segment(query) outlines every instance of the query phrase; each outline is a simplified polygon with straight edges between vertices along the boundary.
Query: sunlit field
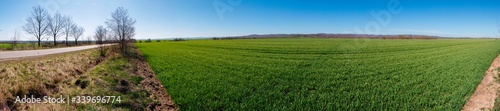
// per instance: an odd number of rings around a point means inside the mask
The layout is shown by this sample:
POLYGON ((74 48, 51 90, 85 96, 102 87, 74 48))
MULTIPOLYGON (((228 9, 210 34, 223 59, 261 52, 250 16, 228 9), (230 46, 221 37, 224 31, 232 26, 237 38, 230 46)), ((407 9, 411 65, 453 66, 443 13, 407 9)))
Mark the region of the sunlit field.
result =
POLYGON ((492 39, 448 39, 426 40, 391 40, 369 39, 323 39, 301 38, 290 38, 286 39, 253 39, 231 40, 197 40, 172 42, 135 43, 145 57, 160 80, 181 110, 227 110, 231 109, 292 110, 349 110, 366 109, 389 110, 460 110, 481 80, 491 62, 498 54, 500 50, 500 41, 492 39))

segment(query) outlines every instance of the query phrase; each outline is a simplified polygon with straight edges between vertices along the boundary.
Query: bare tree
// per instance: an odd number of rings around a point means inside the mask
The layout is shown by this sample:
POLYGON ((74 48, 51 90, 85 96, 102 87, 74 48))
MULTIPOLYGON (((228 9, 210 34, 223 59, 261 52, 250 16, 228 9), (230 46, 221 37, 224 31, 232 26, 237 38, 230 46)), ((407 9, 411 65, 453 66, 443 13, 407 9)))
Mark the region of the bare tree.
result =
POLYGON ((12 36, 11 41, 12 49, 13 49, 17 48, 17 44, 18 44, 20 38, 17 31, 15 31, 15 33, 13 37, 12 36))
POLYGON ((103 40, 106 39, 107 33, 106 27, 105 29, 103 26, 98 26, 95 31, 94 39, 96 40, 96 44, 103 44, 103 40))
POLYGON ((68 40, 71 35, 73 26, 74 26, 74 24, 71 17, 67 16, 66 15, 63 19, 63 30, 62 28, 63 33, 65 36, 65 43, 67 47, 69 45, 68 40))
POLYGON ((89 35, 89 37, 88 35, 86 39, 88 40, 86 40, 87 44, 91 44, 92 42, 92 36, 89 35))
POLYGON ((50 35, 52 35, 54 42, 54 46, 57 46, 57 42, 56 41, 59 33, 62 31, 65 24, 64 23, 66 18, 61 15, 60 13, 57 13, 52 16, 48 16, 48 25, 49 31, 48 31, 50 35))
POLYGON ((112 19, 107 19, 107 21, 106 23, 112 34, 119 43, 121 52, 124 53, 126 52, 128 47, 128 43, 135 35, 135 29, 134 25, 136 22, 136 20, 129 17, 128 12, 127 10, 122 7, 119 7, 116 11, 112 13, 111 18, 112 19))
POLYGON ((95 38, 96 43, 98 46, 100 53, 101 56, 105 56, 104 45, 104 41, 106 38, 107 35, 108 37, 107 33, 107 29, 102 26, 98 26, 95 31, 94 40, 95 38))
POLYGON ((35 6, 37 7, 33 7, 33 12, 31 12, 31 17, 30 15, 27 19, 26 17, 26 22, 23 27, 24 31, 29 34, 33 35, 38 41, 38 46, 41 46, 41 41, 43 36, 47 33, 48 25, 47 19, 48 19, 50 15, 48 13, 46 9, 41 7, 42 6, 35 6))
POLYGON ((71 32, 72 35, 75 40, 75 44, 78 45, 78 39, 83 35, 84 29, 83 28, 76 25, 73 25, 71 32))

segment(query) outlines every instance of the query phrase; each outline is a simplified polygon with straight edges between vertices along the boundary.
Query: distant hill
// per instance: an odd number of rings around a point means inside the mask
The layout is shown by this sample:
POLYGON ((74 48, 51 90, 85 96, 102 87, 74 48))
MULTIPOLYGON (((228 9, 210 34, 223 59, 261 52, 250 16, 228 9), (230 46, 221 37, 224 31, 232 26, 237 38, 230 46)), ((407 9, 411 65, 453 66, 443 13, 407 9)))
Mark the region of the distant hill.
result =
POLYGON ((212 39, 216 40, 223 39, 251 39, 270 38, 302 38, 300 37, 307 38, 359 38, 378 39, 434 39, 441 38, 437 36, 417 35, 381 35, 361 34, 333 34, 319 33, 317 34, 265 34, 263 35, 255 34, 244 36, 224 37, 213 37, 212 39))

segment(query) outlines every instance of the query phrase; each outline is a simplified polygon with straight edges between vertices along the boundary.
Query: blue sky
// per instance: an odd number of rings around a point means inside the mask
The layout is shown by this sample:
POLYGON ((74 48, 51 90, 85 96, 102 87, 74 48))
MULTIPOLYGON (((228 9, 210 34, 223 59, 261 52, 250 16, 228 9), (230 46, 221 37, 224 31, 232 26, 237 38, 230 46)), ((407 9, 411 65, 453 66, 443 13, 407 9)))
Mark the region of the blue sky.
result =
POLYGON ((7 40, 14 35, 15 31, 23 33, 23 40, 34 39, 29 35, 25 34, 21 27, 25 23, 25 18, 29 16, 33 6, 40 5, 47 8, 52 13, 59 12, 63 14, 72 16, 74 22, 85 28, 84 37, 91 36, 98 25, 104 25, 106 20, 117 7, 123 7, 128 9, 130 16, 136 19, 136 39, 156 38, 195 37, 230 36, 257 34, 284 34, 311 33, 347 33, 370 34, 419 34, 452 37, 500 37, 497 26, 500 16, 500 0, 370 0, 0 0, 0 40, 7 40))

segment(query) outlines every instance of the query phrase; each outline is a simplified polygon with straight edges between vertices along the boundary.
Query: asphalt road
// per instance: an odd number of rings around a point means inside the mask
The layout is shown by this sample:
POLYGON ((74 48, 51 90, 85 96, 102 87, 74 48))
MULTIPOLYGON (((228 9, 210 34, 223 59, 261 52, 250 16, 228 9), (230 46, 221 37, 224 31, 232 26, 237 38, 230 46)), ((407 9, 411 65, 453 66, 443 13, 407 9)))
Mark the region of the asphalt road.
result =
MULTIPOLYGON (((62 53, 76 51, 95 48, 99 47, 96 45, 90 45, 88 46, 69 47, 63 48, 46 49, 38 50, 33 50, 15 51, 0 51, 0 60, 3 59, 12 59, 24 57, 39 56, 47 55, 52 54, 62 53)), ((108 44, 105 46, 109 45, 113 45, 111 44, 108 44)))

